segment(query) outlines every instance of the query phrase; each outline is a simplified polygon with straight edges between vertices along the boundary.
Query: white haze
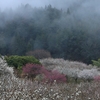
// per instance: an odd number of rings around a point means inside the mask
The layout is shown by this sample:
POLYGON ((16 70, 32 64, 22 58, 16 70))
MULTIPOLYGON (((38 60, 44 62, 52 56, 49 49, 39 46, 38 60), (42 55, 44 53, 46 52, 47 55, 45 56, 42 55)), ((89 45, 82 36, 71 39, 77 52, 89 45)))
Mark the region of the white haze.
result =
POLYGON ((84 6, 82 7, 88 7, 86 8, 90 7, 94 8, 94 6, 97 11, 98 9, 97 13, 99 11, 100 7, 99 8, 100 0, 0 0, 0 6, 1 10, 8 9, 9 8, 13 8, 14 9, 22 4, 29 4, 33 6, 34 7, 42 7, 40 6, 44 7, 45 5, 49 5, 50 4, 55 7, 60 8, 61 8, 65 9, 69 7, 70 8, 71 6, 71 9, 75 9, 72 7, 76 6, 76 8, 80 7, 84 6))
MULTIPOLYGON (((26 4, 30 4, 33 8, 36 7, 45 7, 45 6, 50 4, 54 7, 61 9, 61 8, 66 11, 67 11, 68 7, 71 13, 70 19, 73 20, 71 19, 75 18, 84 22, 85 22, 85 23, 88 27, 89 28, 90 26, 91 33, 94 29, 94 31, 99 29, 99 27, 98 27, 100 24, 99 22, 100 18, 100 8, 99 3, 100 5, 100 0, 0 0, 0 6, 2 12, 2 10, 6 11, 6 14, 8 11, 8 16, 7 14, 6 19, 11 19, 13 15, 11 14, 10 13, 8 9, 9 8, 15 9, 24 4, 24 5, 26 4)), ((20 10, 18 9, 16 10, 15 11, 16 14, 16 11, 20 13, 21 9, 20 10)), ((62 22, 64 22, 66 21, 62 18, 61 20, 63 20, 62 22)), ((26 17, 28 15, 27 13, 26 17)), ((60 23, 61 23, 61 22, 59 19, 60 23)), ((61 25, 63 26, 62 23, 61 25)))
POLYGON ((50 4, 54 7, 61 9, 61 8, 65 10, 67 10, 69 8, 71 12, 75 12, 76 14, 76 12, 80 14, 82 14, 83 17, 85 17, 85 15, 91 15, 91 16, 95 14, 100 14, 100 8, 99 3, 100 5, 100 0, 0 0, 0 7, 1 11, 3 10, 7 10, 9 8, 15 9, 21 5, 22 4, 29 4, 33 7, 45 7, 45 5, 49 5, 50 4))
MULTIPOLYGON (((49 5, 50 4, 54 7, 61 9, 61 8, 65 10, 66 11, 67 11, 68 7, 72 15, 73 14, 72 16, 76 17, 75 18, 83 20, 85 23, 90 24, 87 26, 89 26, 93 23, 98 24, 96 25, 95 26, 96 27, 97 27, 99 23, 100 17, 100 8, 99 3, 100 5, 100 0, 0 0, 0 5, 1 11, 3 10, 7 12, 8 10, 8 14, 9 16, 9 12, 8 8, 16 9, 17 8, 23 4, 25 5, 26 4, 30 4, 33 8, 36 7, 45 7, 45 5, 49 5)), ((18 8, 17 11, 18 12, 20 13, 20 11, 18 8)), ((92 27, 94 28, 94 25, 92 27)), ((11 19, 11 16, 10 17, 11 19)))
POLYGON ((45 5, 49 5, 50 4, 59 8, 64 8, 68 6, 72 3, 76 1, 77 0, 0 0, 0 8, 3 10, 9 8, 13 8, 14 9, 20 5, 23 4, 29 4, 33 6, 34 7, 42 7, 40 6, 44 7, 45 5))

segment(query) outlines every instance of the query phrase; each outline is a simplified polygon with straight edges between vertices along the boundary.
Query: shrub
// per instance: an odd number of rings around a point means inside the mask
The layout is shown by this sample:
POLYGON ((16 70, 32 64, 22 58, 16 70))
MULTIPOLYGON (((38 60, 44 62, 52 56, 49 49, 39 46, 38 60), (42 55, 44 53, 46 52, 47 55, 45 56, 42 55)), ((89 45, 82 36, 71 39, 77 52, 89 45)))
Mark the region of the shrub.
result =
POLYGON ((37 58, 38 59, 47 58, 51 57, 51 56, 50 52, 42 49, 38 50, 36 50, 27 52, 26 55, 31 56, 33 56, 37 58))
POLYGON ((44 81, 49 81, 47 82, 52 83, 56 80, 57 83, 66 82, 66 78, 65 75, 61 74, 57 71, 51 71, 53 72, 47 71, 44 73, 45 75, 44 81))
POLYGON ((96 76, 94 78, 95 81, 100 81, 100 75, 96 76))
POLYGON ((57 71, 50 71, 45 69, 42 65, 34 64, 25 64, 27 65, 23 66, 23 70, 24 76, 26 76, 31 79, 35 79, 34 78, 37 80, 38 78, 38 82, 40 78, 41 81, 45 81, 43 82, 48 81, 49 83, 53 83, 55 79, 57 82, 57 83, 62 82, 66 82, 66 78, 65 75, 61 74, 57 71))
POLYGON ((99 58, 96 62, 96 60, 92 60, 93 64, 94 65, 98 67, 100 67, 100 60, 99 58))
POLYGON ((40 64, 39 59, 38 61, 35 57, 31 56, 21 56, 14 55, 10 56, 6 56, 5 58, 9 66, 13 66, 13 67, 21 69, 22 67, 23 66, 28 63, 40 64))
POLYGON ((23 67, 23 73, 27 76, 29 77, 27 78, 35 78, 37 75, 42 73, 42 65, 36 64, 31 64, 29 63, 24 66, 23 67))

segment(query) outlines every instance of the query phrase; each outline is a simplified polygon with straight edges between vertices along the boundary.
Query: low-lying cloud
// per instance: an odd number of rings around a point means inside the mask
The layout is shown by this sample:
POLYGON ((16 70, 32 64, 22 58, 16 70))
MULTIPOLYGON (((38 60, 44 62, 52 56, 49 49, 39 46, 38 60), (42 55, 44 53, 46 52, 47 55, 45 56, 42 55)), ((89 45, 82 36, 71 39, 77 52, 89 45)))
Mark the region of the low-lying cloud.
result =
POLYGON ((9 8, 13 8, 13 9, 17 7, 22 4, 29 4, 33 6, 34 7, 44 7, 45 5, 49 5, 50 4, 55 7, 60 8, 64 8, 64 9, 68 8, 68 7, 73 5, 76 4, 77 6, 80 5, 81 2, 84 2, 81 0, 4 0, 0 1, 0 8, 4 10, 5 9, 9 8))

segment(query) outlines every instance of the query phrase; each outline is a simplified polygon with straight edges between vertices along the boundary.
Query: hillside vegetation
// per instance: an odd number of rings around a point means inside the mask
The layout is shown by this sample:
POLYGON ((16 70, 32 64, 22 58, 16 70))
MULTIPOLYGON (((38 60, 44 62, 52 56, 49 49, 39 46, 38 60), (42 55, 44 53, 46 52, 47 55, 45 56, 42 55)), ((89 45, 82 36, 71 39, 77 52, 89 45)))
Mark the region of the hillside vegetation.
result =
POLYGON ((36 8, 33 7, 28 4, 24 5, 22 5, 15 9, 16 10, 9 9, 6 11, 0 11, 0 54, 5 55, 26 55, 30 53, 31 52, 36 52, 42 49, 42 51, 45 50, 48 52, 48 56, 52 56, 54 58, 62 58, 71 60, 80 61, 87 63, 92 63, 91 60, 97 60, 100 56, 100 52, 99 54, 100 48, 100 28, 99 30, 100 23, 98 23, 100 19, 99 14, 100 13, 95 14, 95 13, 88 12, 88 9, 84 14, 84 6, 81 10, 80 8, 76 10, 72 9, 69 8, 65 10, 56 8, 51 6, 52 5, 48 5, 44 7, 36 8))
MULTIPOLYGON (((39 82, 36 80, 34 81, 28 80, 24 78, 16 78, 13 73, 13 67, 9 67, 4 59, 4 57, 3 57, 1 58, 0 59, 0 93, 0 99, 6 100, 11 99, 16 100, 14 99, 21 100, 21 99, 28 100, 26 99, 35 100, 71 100, 69 99, 74 100, 99 100, 100 98, 100 82, 99 80, 95 80, 90 82, 85 82, 77 83, 59 83, 59 84, 55 81, 51 84, 50 84, 46 82, 39 82)), ((62 63, 66 63, 66 70, 68 65, 69 62, 69 66, 75 67, 79 69, 83 68, 81 69, 85 70, 84 69, 88 70, 86 69, 92 70, 90 69, 94 66, 87 66, 87 65, 82 63, 69 61, 65 61, 62 59, 44 59, 44 60, 40 61, 44 64, 47 64, 46 69, 48 65, 52 66, 53 65, 56 67, 58 67, 58 65, 61 67, 63 67, 64 64, 62 63), (77 67, 76 65, 81 65, 77 67), (51 62, 53 60, 52 64, 51 62), (46 62, 47 60, 47 63, 46 62)), ((69 72, 71 71, 68 68, 69 72)))

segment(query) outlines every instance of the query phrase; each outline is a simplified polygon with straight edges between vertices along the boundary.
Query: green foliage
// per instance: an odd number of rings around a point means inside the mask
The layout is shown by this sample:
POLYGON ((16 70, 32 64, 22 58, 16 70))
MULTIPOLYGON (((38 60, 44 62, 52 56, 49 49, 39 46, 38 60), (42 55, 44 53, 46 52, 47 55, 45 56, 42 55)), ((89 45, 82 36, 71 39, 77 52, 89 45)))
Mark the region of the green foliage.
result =
POLYGON ((18 66, 17 68, 19 73, 21 74, 22 72, 22 66, 18 66))
POLYGON ((92 60, 93 64, 94 65, 98 67, 100 67, 100 60, 99 58, 96 62, 96 60, 92 60))
POLYGON ((22 69, 22 66, 28 63, 40 64, 39 59, 38 61, 35 57, 31 56, 23 56, 14 55, 10 56, 6 56, 5 58, 9 66, 10 66, 14 67, 18 69, 22 69))

